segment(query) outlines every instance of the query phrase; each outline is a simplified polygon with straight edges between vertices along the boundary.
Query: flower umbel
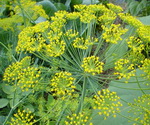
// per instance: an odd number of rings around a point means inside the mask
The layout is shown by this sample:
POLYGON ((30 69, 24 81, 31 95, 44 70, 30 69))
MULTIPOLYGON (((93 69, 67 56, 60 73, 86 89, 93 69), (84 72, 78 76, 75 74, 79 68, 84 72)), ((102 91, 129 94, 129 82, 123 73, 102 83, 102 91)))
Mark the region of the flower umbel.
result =
POLYGON ((98 112, 99 115, 103 115, 105 120, 106 119, 108 118, 106 117, 110 117, 108 116, 113 115, 113 117, 116 117, 116 113, 119 112, 120 112, 120 111, 119 107, 122 106, 122 105, 119 100, 121 98, 117 96, 116 92, 111 92, 107 89, 102 89, 102 90, 97 92, 97 95, 95 95, 93 100, 94 102, 95 103, 93 108, 96 109, 100 110, 98 112))
POLYGON ((31 66, 30 65, 31 57, 28 56, 24 58, 19 62, 13 63, 13 64, 7 67, 5 71, 3 80, 8 82, 14 85, 14 87, 18 87, 21 88, 22 91, 27 91, 31 88, 32 88, 38 83, 39 79, 41 73, 39 69, 35 67, 31 66))
POLYGON ((72 77, 71 76, 72 74, 68 72, 61 72, 57 73, 53 76, 51 80, 51 84, 49 85, 51 85, 51 89, 50 90, 53 94, 53 96, 61 97, 64 98, 64 97, 69 95, 71 96, 75 90, 74 89, 76 88, 74 84, 74 80, 76 80, 72 77))
POLYGON ((140 97, 137 98, 139 99, 134 99, 134 103, 129 103, 129 106, 131 106, 131 111, 130 109, 129 113, 132 112, 135 114, 131 117, 133 119, 135 123, 134 125, 142 124, 143 125, 149 125, 150 121, 150 94, 145 94, 140 97))
POLYGON ((103 62, 99 62, 99 57, 92 56, 90 57, 85 57, 83 60, 83 62, 81 66, 83 67, 84 71, 93 74, 91 75, 99 74, 103 72, 103 67, 104 63, 103 62))
POLYGON ((105 27, 107 26, 102 25, 103 30, 105 31, 102 35, 103 39, 107 40, 105 41, 108 42, 112 43, 117 44, 117 41, 122 40, 121 35, 122 35, 127 32, 127 29, 124 29, 120 27, 120 24, 116 25, 117 24, 111 24, 111 26, 109 27, 105 27))
POLYGON ((74 42, 73 45, 75 48, 86 49, 88 49, 88 46, 92 45, 96 42, 99 40, 96 38, 92 38, 88 37, 88 38, 84 40, 84 39, 82 36, 81 38, 77 37, 73 42, 74 42))
MULTIPOLYGON (((78 113, 80 114, 72 114, 72 116, 67 116, 67 121, 65 121, 65 125, 86 125, 89 119, 90 119, 87 115, 83 113, 78 113)), ((91 122, 89 125, 93 125, 91 122)))
MULTIPOLYGON (((144 74, 141 75, 144 76, 145 79, 149 79, 147 80, 150 81, 150 59, 146 59, 143 61, 141 61, 142 65, 143 66, 139 68, 144 71, 144 74)), ((149 81, 147 84, 148 85, 150 85, 149 81)))
POLYGON ((116 62, 115 63, 115 69, 118 71, 113 74, 119 75, 118 78, 121 79, 122 77, 126 78, 126 80, 130 79, 131 76, 135 76, 134 64, 131 64, 129 60, 127 59, 120 59, 116 62))
POLYGON ((34 116, 33 116, 31 111, 27 110, 28 111, 22 110, 22 112, 19 108, 18 111, 15 115, 14 113, 14 117, 11 117, 11 121, 7 124, 12 125, 33 125, 35 121, 34 118, 34 116))

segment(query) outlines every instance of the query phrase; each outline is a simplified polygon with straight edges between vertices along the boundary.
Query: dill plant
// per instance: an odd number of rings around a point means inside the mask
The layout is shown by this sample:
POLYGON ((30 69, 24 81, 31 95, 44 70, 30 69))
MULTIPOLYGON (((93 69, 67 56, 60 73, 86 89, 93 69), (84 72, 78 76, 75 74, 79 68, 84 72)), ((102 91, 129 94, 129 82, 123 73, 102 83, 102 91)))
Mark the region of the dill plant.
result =
MULTIPOLYGON (((95 122, 95 118, 100 119, 108 124, 109 118, 115 119, 121 117, 135 124, 149 124, 149 102, 145 101, 145 97, 149 99, 149 94, 141 87, 142 82, 136 81, 139 93, 143 93, 134 102, 125 98, 116 90, 111 89, 111 81, 122 84, 131 85, 130 79, 139 77, 146 82, 147 90, 149 90, 149 76, 150 72, 149 61, 149 47, 150 37, 147 31, 150 28, 131 15, 122 13, 122 8, 118 6, 111 4, 104 5, 100 4, 96 5, 74 5, 75 10, 74 12, 58 11, 52 17, 48 17, 42 7, 38 5, 30 0, 24 1, 13 0, 10 7, 15 11, 15 14, 8 18, 0 19, 5 25, 0 25, 4 30, 19 31, 18 38, 15 49, 16 54, 14 57, 16 62, 12 62, 5 70, 3 74, 3 84, 2 89, 10 87, 12 91, 8 95, 11 99, 8 114, 3 123, 12 125, 17 124, 22 124, 30 125, 34 124, 45 125, 54 124, 59 125, 85 125, 95 125, 100 124, 95 122), (138 118, 136 114, 131 117, 122 115, 122 111, 127 108, 130 108, 129 115, 136 110, 136 106, 141 115, 138 118), (36 19, 40 16, 45 17, 46 21, 41 22, 36 24, 36 19), (115 24, 116 17, 122 19, 122 24, 115 24), (19 16, 19 22, 14 22, 14 16, 19 16), (11 21, 7 26, 5 20, 11 21), (137 70, 140 70, 140 74, 137 74, 137 70), (11 26, 15 24, 15 29, 11 26), (138 101, 142 99, 142 103, 138 101)), ((126 88, 125 91, 131 88, 126 88)), ((1 42, 3 46, 5 45, 1 42)))

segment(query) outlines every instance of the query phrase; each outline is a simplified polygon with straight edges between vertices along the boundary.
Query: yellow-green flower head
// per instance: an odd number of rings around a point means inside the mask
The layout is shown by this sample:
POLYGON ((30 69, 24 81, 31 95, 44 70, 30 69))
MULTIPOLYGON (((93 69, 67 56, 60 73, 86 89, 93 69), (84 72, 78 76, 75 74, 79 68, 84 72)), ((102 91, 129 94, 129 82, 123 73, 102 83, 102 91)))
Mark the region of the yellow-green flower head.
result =
POLYGON ((138 66, 136 65, 141 64, 141 61, 145 59, 145 56, 143 55, 144 54, 139 51, 133 52, 135 51, 129 51, 129 53, 127 53, 126 57, 129 61, 130 59, 130 63, 131 61, 134 65, 138 66))
POLYGON ((92 56, 90 57, 86 57, 84 58, 81 66, 82 66, 85 72, 90 73, 93 75, 102 73, 103 71, 103 67, 104 63, 103 62, 99 62, 99 57, 92 56))
MULTIPOLYGON (((88 114, 80 113, 78 114, 72 114, 71 116, 67 116, 67 120, 65 121, 65 125, 86 125, 88 124, 86 123, 91 119, 86 115, 88 114)), ((90 123, 87 125, 93 125, 94 124, 90 123)))
POLYGON ((23 31, 19 34, 18 38, 19 36, 18 44, 16 48, 16 50, 18 53, 22 51, 28 52, 32 53, 36 51, 40 51, 42 49, 44 42, 45 44, 46 39, 44 35, 44 32, 48 30, 47 29, 49 26, 50 25, 48 21, 44 21, 46 22, 42 22, 32 27, 28 27, 23 29, 23 31))
POLYGON ((79 11, 85 10, 84 9, 88 6, 81 4, 79 5, 74 5, 74 8, 79 11))
POLYGON ((149 125, 150 121, 150 94, 145 94, 140 97, 137 98, 139 99, 134 99, 134 102, 133 103, 129 103, 129 106, 131 106, 131 108, 129 112, 129 113, 132 112, 135 114, 131 116, 132 122, 134 119, 134 125, 140 125, 138 124, 145 125, 149 125))
POLYGON ((74 6, 76 10, 80 11, 80 16, 79 14, 80 18, 80 21, 84 23, 87 23, 96 22, 97 19, 96 14, 96 13, 100 11, 100 12, 104 13, 103 12, 109 11, 108 10, 105 6, 101 5, 87 5, 89 6, 85 5, 76 5, 74 6))
POLYGON ((119 13, 123 11, 123 9, 119 6, 115 5, 111 3, 108 3, 107 6, 108 6, 110 10, 114 11, 115 13, 119 13))
POLYGON ((78 12, 71 12, 73 13, 68 13, 66 16, 67 20, 75 20, 79 18, 80 17, 80 13, 78 12))
POLYGON ((140 51, 144 50, 144 45, 142 41, 140 39, 133 36, 131 36, 127 41, 128 46, 134 53, 138 52, 142 52, 140 51))
POLYGON ((15 26, 18 26, 15 24, 20 23, 24 22, 23 21, 22 17, 21 17, 18 15, 13 15, 13 16, 6 18, 0 19, 0 27, 4 29, 5 30, 9 30, 14 31, 15 26))
MULTIPOLYGON (((142 61, 141 60, 142 66, 142 67, 139 68, 144 71, 145 74, 143 74, 146 79, 150 80, 150 59, 146 59, 142 61)), ((147 83, 147 85, 150 85, 150 83, 147 83)))
POLYGON ((150 43, 150 26, 148 26, 144 25, 144 26, 139 27, 137 31, 137 32, 139 36, 144 42, 149 43, 150 43))
POLYGON ((35 87, 34 86, 39 82, 40 75, 41 73, 38 68, 37 68, 30 66, 31 57, 28 57, 28 56, 24 58, 19 62, 13 63, 13 64, 8 66, 5 71, 3 80, 8 82, 9 83, 14 85, 14 87, 18 87, 21 88, 22 91, 28 91, 31 87, 31 89, 35 87))
POLYGON ((27 110, 26 111, 24 110, 21 111, 19 108, 18 111, 15 115, 14 113, 14 117, 11 117, 10 122, 7 123, 10 125, 33 125, 35 121, 36 123, 36 120, 34 120, 34 116, 33 116, 31 111, 27 110))
POLYGON ((32 20, 36 20, 37 18, 41 16, 41 17, 48 18, 49 18, 48 15, 47 16, 41 5, 35 4, 37 3, 31 0, 19 0, 21 1, 15 3, 17 4, 14 9, 14 10, 17 15, 23 14, 21 13, 24 12, 25 16, 30 19, 32 20))
POLYGON ((79 32, 78 32, 74 30, 70 29, 66 31, 64 35, 65 36, 69 39, 69 40, 73 38, 78 37, 79 32))
POLYGON ((121 35, 122 35, 127 32, 127 29, 122 29, 124 28, 120 27, 120 24, 116 25, 117 24, 111 24, 111 26, 109 27, 105 27, 107 26, 102 25, 102 27, 104 31, 103 35, 102 33, 102 38, 105 39, 106 42, 108 42, 112 43, 117 44, 117 41, 122 40, 121 35))
POLYGON ((131 14, 125 13, 126 14, 122 13, 117 14, 119 15, 119 16, 123 21, 136 28, 138 28, 142 26, 143 26, 142 22, 140 22, 136 17, 129 15, 131 14))
POLYGON ((74 82, 75 78, 71 77, 72 74, 68 72, 62 72, 64 71, 57 73, 52 77, 50 87, 51 85, 51 87, 50 91, 54 94, 52 95, 55 96, 59 97, 64 98, 69 95, 70 96, 74 93, 76 86, 75 88, 74 82))
POLYGON ((51 22, 52 20, 50 27, 54 32, 60 32, 60 31, 65 24, 66 22, 66 16, 68 12, 64 11, 57 11, 54 16, 51 17, 51 22))
POLYGON ((115 63, 115 69, 118 71, 113 74, 119 75, 118 78, 120 79, 123 78, 121 77, 126 78, 126 80, 130 79, 131 76, 135 76, 135 68, 134 67, 135 65, 131 63, 128 59, 120 59, 116 62, 115 63))
POLYGON ((105 12, 109 10, 105 7, 105 6, 101 4, 95 5, 85 5, 81 4, 79 5, 75 5, 74 8, 79 11, 86 11, 84 10, 88 11, 88 10, 93 13, 100 12, 105 12))
POLYGON ((73 42, 73 46, 76 48, 84 49, 88 49, 89 46, 95 44, 93 43, 98 42, 98 39, 97 38, 93 38, 87 37, 89 38, 85 39, 82 37, 81 38, 77 37, 76 38, 73 42))
POLYGON ((122 105, 120 101, 119 102, 120 97, 117 96, 116 92, 111 92, 107 89, 103 89, 100 91, 98 91, 96 95, 95 95, 93 100, 94 102, 95 103, 93 108, 96 109, 100 110, 99 111, 98 113, 99 115, 103 115, 105 120, 106 119, 108 118, 106 117, 110 117, 108 116, 113 115, 113 117, 116 117, 116 113, 119 112, 120 112, 120 108, 118 108, 122 106, 122 105))
POLYGON ((40 52, 43 52, 46 56, 50 57, 48 56, 52 57, 56 57, 59 56, 63 54, 65 50, 65 46, 66 44, 63 40, 59 41, 60 40, 54 40, 56 41, 51 41, 50 44, 46 45, 47 44, 43 44, 43 50, 40 52))
POLYGON ((91 12, 89 11, 91 10, 85 10, 81 12, 80 17, 80 21, 84 23, 91 23, 93 21, 97 22, 96 21, 97 17, 91 12))
POLYGON ((117 17, 115 13, 113 11, 109 10, 109 11, 103 13, 103 16, 102 14, 99 18, 98 16, 98 21, 103 24, 108 25, 108 24, 112 24, 112 23, 116 18, 117 17))

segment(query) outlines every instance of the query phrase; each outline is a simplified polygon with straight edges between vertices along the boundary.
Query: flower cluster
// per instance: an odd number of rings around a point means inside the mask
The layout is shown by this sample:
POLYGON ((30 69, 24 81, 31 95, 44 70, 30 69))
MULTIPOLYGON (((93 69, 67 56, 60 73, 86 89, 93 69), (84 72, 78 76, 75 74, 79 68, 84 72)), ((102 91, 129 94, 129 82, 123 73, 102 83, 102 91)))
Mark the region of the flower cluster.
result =
POLYGON ((21 14, 23 11, 24 15, 25 16, 29 19, 33 21, 35 20, 40 16, 45 18, 49 18, 48 15, 46 15, 45 11, 41 8, 43 7, 37 4, 35 4, 37 3, 31 0, 21 0, 18 2, 17 0, 16 5, 14 9, 14 10, 17 15, 21 14))
POLYGON ((58 40, 50 42, 50 44, 48 45, 44 44, 43 46, 43 50, 42 50, 44 54, 48 56, 49 57, 50 56, 51 57, 55 57, 59 56, 63 54, 65 50, 65 46, 66 44, 63 40, 61 41, 58 40))
POLYGON ((51 22, 52 20, 50 27, 54 32, 55 33, 59 33, 66 22, 66 18, 67 12, 65 11, 59 11, 54 14, 56 15, 51 17, 51 22))
POLYGON ((65 45, 66 45, 64 41, 59 39, 62 35, 62 32, 57 33, 51 30, 49 32, 50 24, 48 21, 44 21, 46 22, 42 22, 32 27, 28 27, 23 30, 19 35, 19 39, 18 44, 16 48, 16 50, 18 53, 22 51, 33 53, 36 52, 40 52, 47 56, 48 57, 55 57, 59 56, 63 54, 65 50, 65 45))
POLYGON ((14 31, 14 28, 17 27, 20 29, 22 29, 25 27, 21 24, 24 23, 29 26, 31 21, 34 21, 40 16, 48 19, 49 18, 46 14, 42 7, 31 0, 18 0, 20 1, 15 0, 13 1, 4 1, 8 4, 5 6, 9 7, 9 11, 13 11, 10 13, 10 17, 5 18, 1 19, 0 20, 0 27, 1 27, 5 30, 11 29, 10 30, 14 31))
POLYGON ((99 17, 98 16, 98 21, 103 24, 108 25, 108 24, 112 24, 112 23, 116 18, 117 17, 115 13, 114 12, 109 10, 109 11, 104 12, 104 14, 99 17))
POLYGON ((67 19, 70 20, 75 20, 79 18, 80 17, 80 13, 78 12, 71 12, 73 13, 68 13, 66 16, 67 19))
POLYGON ((103 5, 87 5, 89 6, 83 5, 75 5, 74 8, 78 10, 79 12, 80 10, 80 16, 79 14, 80 20, 81 22, 86 23, 92 23, 90 22, 95 21, 95 23, 97 19, 96 14, 96 13, 100 12, 103 13, 108 11, 108 9, 103 5))
POLYGON ((73 46, 76 48, 84 49, 88 49, 88 46, 92 45, 96 42, 98 42, 98 39, 96 38, 92 38, 88 37, 88 38, 84 40, 84 39, 82 36, 81 38, 77 37, 73 42, 73 46))
POLYGON ((144 50, 144 46, 143 43, 140 39, 133 36, 131 36, 128 40, 127 42, 128 46, 134 53, 139 52, 137 53, 141 53, 142 50, 144 50))
POLYGON ((67 96, 69 96, 67 95, 71 96, 75 90, 76 86, 75 88, 74 81, 75 79, 72 77, 71 76, 72 74, 68 72, 61 72, 57 73, 52 77, 50 86, 51 86, 50 92, 51 91, 53 95, 53 96, 62 97, 63 99, 67 96))
POLYGON ((150 94, 145 94, 143 95, 137 99, 134 100, 134 103, 129 103, 129 106, 131 106, 131 108, 129 112, 129 113, 132 112, 133 112, 134 115, 130 118, 135 122, 134 125, 142 124, 143 125, 149 125, 150 121, 150 94))
POLYGON ((15 24, 20 23, 24 22, 23 21, 22 17, 21 17, 18 15, 14 15, 8 18, 6 18, 0 19, 0 27, 4 29, 4 30, 8 30, 8 29, 12 31, 14 31, 14 28, 15 24))
POLYGON ((25 52, 27 51, 31 53, 35 51, 39 51, 42 50, 43 47, 42 47, 46 40, 47 39, 43 37, 43 34, 46 29, 47 31, 48 25, 49 27, 49 22, 47 21, 43 22, 42 22, 36 25, 36 26, 24 28, 22 32, 20 33, 18 37, 19 37, 18 44, 16 48, 16 50, 18 53, 22 51, 26 51, 25 52))
MULTIPOLYGON (((140 62, 142 62, 142 67, 139 68, 144 71, 145 75, 143 74, 146 79, 150 80, 150 59, 146 59, 140 62)), ((147 83, 148 86, 150 83, 147 83)))
POLYGON ((121 77, 126 78, 126 80, 130 79, 131 76, 135 76, 134 64, 131 64, 129 60, 127 59, 120 59, 116 62, 115 63, 115 69, 118 71, 113 74, 119 75, 118 78, 120 79, 123 78, 121 77))
POLYGON ((14 113, 14 117, 11 117, 11 121, 7 124, 12 125, 32 125, 35 124, 33 123, 37 121, 34 120, 34 116, 33 116, 31 111, 27 110, 28 111, 22 110, 22 112, 19 108, 18 111, 15 115, 14 113))
POLYGON ((81 66, 82 66, 85 72, 90 73, 93 75, 102 73, 103 71, 103 67, 104 63, 103 62, 99 62, 99 57, 92 56, 90 57, 85 57, 83 60, 83 62, 81 66))
POLYGON ((123 11, 123 9, 119 6, 115 5, 111 3, 108 3, 107 6, 108 6, 110 10, 114 11, 115 13, 119 13, 123 11))
MULTIPOLYGON (((72 114, 71 116, 67 116, 67 121, 65 121, 65 125, 86 125, 89 119, 90 121, 90 119, 87 115, 83 113, 78 113, 80 114, 72 114)), ((94 125, 91 123, 89 123, 89 125, 94 125)))
POLYGON ((127 59, 131 61, 129 62, 133 62, 131 63, 134 64, 136 66, 142 63, 140 62, 145 59, 145 55, 144 57, 143 53, 139 52, 136 52, 130 51, 126 56, 127 59))
POLYGON ((99 115, 104 115, 104 119, 108 119, 106 118, 109 117, 111 115, 113 115, 113 117, 116 117, 116 113, 120 112, 119 106, 120 108, 122 105, 120 101, 119 102, 120 97, 117 96, 116 92, 111 92, 107 89, 102 89, 102 90, 97 92, 97 95, 95 95, 93 100, 94 102, 94 107, 92 108, 100 110, 98 112, 99 115))
POLYGON ((144 26, 139 27, 137 31, 138 34, 141 39, 146 43, 150 43, 150 26, 148 26, 144 25, 144 26))
POLYGON ((111 26, 109 27, 105 27, 107 26, 102 25, 102 27, 104 31, 103 35, 102 33, 102 38, 107 42, 108 42, 112 43, 117 44, 118 39, 119 40, 122 40, 121 35, 122 35, 127 32, 127 29, 124 29, 120 27, 120 24, 116 25, 115 24, 111 24, 111 26))
POLYGON ((130 50, 129 51, 127 55, 128 60, 131 60, 129 61, 135 64, 133 65, 137 65, 141 63, 141 62, 145 57, 142 52, 144 49, 145 51, 145 45, 142 40, 136 37, 132 36, 131 37, 130 36, 128 40, 127 38, 127 43, 130 50))
POLYGON ((67 40, 69 40, 78 36, 79 34, 80 33, 74 30, 70 29, 69 30, 68 29, 64 35, 65 36, 69 39, 67 40))
POLYGON ((138 28, 142 26, 143 26, 142 22, 141 22, 136 18, 127 13, 123 14, 125 13, 120 13, 118 14, 119 16, 123 21, 136 28, 138 28))
POLYGON ((22 91, 27 91, 31 88, 34 88, 35 86, 39 81, 40 76, 41 72, 38 68, 31 66, 30 65, 31 57, 28 57, 28 56, 24 58, 19 62, 13 63, 13 64, 8 66, 5 71, 3 80, 8 82, 14 85, 16 86, 14 87, 18 87, 21 88, 22 91))

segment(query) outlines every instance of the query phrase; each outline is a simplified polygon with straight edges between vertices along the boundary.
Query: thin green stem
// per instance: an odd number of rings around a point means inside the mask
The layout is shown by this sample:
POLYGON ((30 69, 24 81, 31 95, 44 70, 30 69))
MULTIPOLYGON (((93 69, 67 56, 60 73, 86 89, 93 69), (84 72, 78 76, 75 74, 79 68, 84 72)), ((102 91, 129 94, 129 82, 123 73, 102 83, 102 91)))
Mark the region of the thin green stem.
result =
POLYGON ((82 91, 81 100, 80 100, 78 109, 76 114, 77 114, 82 111, 83 107, 84 100, 86 93, 86 89, 87 83, 86 76, 84 76, 83 81, 84 79, 83 83, 83 87, 82 91))

